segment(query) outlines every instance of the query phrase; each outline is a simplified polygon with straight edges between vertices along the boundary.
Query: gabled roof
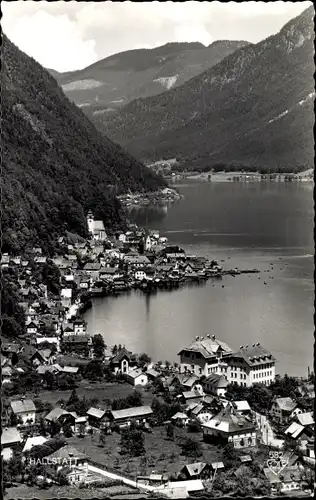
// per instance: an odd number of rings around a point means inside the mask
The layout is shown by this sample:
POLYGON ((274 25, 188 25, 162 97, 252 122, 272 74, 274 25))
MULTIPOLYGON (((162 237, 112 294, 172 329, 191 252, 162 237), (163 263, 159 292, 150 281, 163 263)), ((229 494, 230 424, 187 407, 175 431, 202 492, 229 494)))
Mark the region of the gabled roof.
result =
POLYGON ((174 379, 177 379, 181 385, 192 388, 195 383, 199 380, 197 376, 195 375, 179 374, 175 376, 174 379))
POLYGON ((24 399, 26 400, 21 400, 11 401, 10 406, 11 404, 12 411, 16 414, 22 413, 25 412, 35 412, 36 408, 34 402, 30 399, 24 399))
POLYGON ((182 395, 185 399, 196 398, 201 398, 202 396, 198 392, 192 391, 186 391, 182 393, 182 395))
POLYGON ((283 411, 290 412, 294 410, 297 406, 297 403, 294 401, 289 397, 286 397, 282 398, 275 398, 274 402, 275 402, 278 407, 283 411))
POLYGON ((105 415, 105 410, 98 409, 93 407, 92 407, 87 411, 87 415, 100 419, 105 415))
POLYGON ((153 413, 151 408, 148 406, 138 406, 140 407, 135 407, 126 409, 118 410, 111 410, 110 413, 112 414, 113 418, 117 420, 120 419, 145 416, 147 415, 151 415, 153 413))
POLYGON ((294 422, 285 430, 285 434, 289 435, 294 439, 298 438, 303 431, 305 430, 303 426, 298 423, 294 422))
POLYGON ((223 352, 223 354, 232 354, 233 351, 231 349, 226 343, 215 338, 214 334, 212 337, 208 338, 209 337, 203 338, 198 338, 192 342, 186 347, 181 350, 178 355, 185 351, 189 351, 199 353, 205 358, 210 358, 216 356, 218 352, 223 352))
POLYGON ((233 404, 236 407, 237 411, 250 411, 251 409, 249 405, 248 401, 244 400, 245 401, 234 401, 233 404))
POLYGON ((30 450, 33 446, 39 446, 44 444, 47 440, 48 439, 43 436, 36 436, 32 437, 29 437, 26 441, 23 450, 23 452, 30 450))
POLYGON ((209 383, 213 386, 218 389, 227 387, 229 383, 227 379, 224 375, 220 375, 215 373, 211 373, 204 381, 204 383, 209 383))
POLYGON ((148 369, 146 373, 148 373, 146 374, 156 378, 157 376, 158 378, 161 374, 159 372, 152 368, 148 369))
POLYGON ((8 428, 4 428, 2 429, 1 440, 1 445, 3 446, 22 442, 23 441, 22 437, 20 433, 16 427, 10 427, 8 428))
POLYGON ((81 459, 88 458, 86 454, 79 452, 76 448, 72 447, 74 446, 66 445, 53 453, 46 458, 48 458, 53 459, 51 458, 64 459, 81 459))
POLYGON ((122 348, 117 353, 112 359, 111 361, 114 363, 120 362, 124 357, 126 357, 130 359, 134 355, 130 352, 126 350, 128 349, 122 348))
POLYGON ((254 366, 262 364, 262 363, 275 362, 276 358, 268 351, 258 343, 250 346, 244 346, 239 349, 239 351, 235 352, 232 356, 236 358, 241 358, 250 366, 254 366))
POLYGON ((233 411, 230 405, 227 405, 221 412, 209 421, 204 424, 204 428, 205 427, 219 431, 228 434, 234 433, 238 433, 246 430, 253 431, 255 428, 254 424, 233 411))
POLYGON ((312 412, 308 412, 304 413, 301 413, 297 415, 297 418, 300 424, 304 426, 313 425, 314 425, 314 418, 312 412))
POLYGON ((171 419, 175 420, 176 419, 188 419, 188 417, 185 413, 179 412, 176 413, 176 414, 171 417, 171 419))
POLYGON ((141 369, 137 369, 130 371, 128 374, 128 376, 134 379, 135 379, 140 376, 142 375, 146 375, 146 373, 143 373, 141 369))
POLYGON ((65 415, 69 415, 69 412, 61 408, 55 408, 45 416, 46 420, 50 421, 54 421, 58 420, 61 416, 65 415))
POLYGON ((105 231, 105 229, 103 221, 99 220, 95 220, 94 223, 94 232, 97 231, 105 231))
POLYGON ((203 462, 197 462, 195 463, 189 464, 184 466, 185 470, 186 469, 190 476, 193 476, 198 475, 203 471, 207 464, 203 462))

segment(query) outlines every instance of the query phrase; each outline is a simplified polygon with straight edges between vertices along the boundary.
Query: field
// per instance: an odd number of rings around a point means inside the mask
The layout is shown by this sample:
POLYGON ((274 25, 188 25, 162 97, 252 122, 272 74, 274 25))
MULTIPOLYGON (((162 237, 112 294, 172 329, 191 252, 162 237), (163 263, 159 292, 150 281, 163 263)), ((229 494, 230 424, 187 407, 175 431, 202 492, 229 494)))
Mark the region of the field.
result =
MULTIPOLYGON (((134 389, 132 385, 125 383, 115 383, 99 382, 93 383, 86 380, 82 380, 76 389, 77 395, 81 398, 85 397, 90 399, 93 398, 98 398, 102 407, 102 400, 111 399, 123 398, 133 393, 134 389)), ((69 389, 62 391, 63 390, 54 391, 42 390, 36 397, 32 392, 27 394, 28 397, 33 398, 39 398, 44 402, 48 402, 54 405, 61 399, 68 400, 73 390, 69 389)), ((142 392, 144 405, 151 405, 153 397, 151 392, 146 390, 136 388, 142 392)), ((10 398, 11 399, 18 399, 18 395, 10 398)))
POLYGON ((167 472, 171 474, 179 472, 184 465, 190 463, 197 461, 204 461, 209 463, 220 461, 222 456, 222 452, 220 448, 211 445, 203 442, 202 433, 188 433, 185 429, 176 427, 173 440, 168 439, 166 435, 166 428, 163 426, 153 428, 153 432, 149 434, 145 433, 145 443, 146 455, 143 457, 131 457, 120 454, 120 434, 116 433, 106 436, 106 441, 102 447, 99 443, 99 439, 97 435, 88 435, 83 438, 74 436, 66 440, 78 450, 88 455, 90 459, 110 468, 115 470, 117 474, 121 473, 133 478, 137 475, 145 475, 149 474, 154 470, 158 473, 167 472), (196 459, 182 456, 178 440, 186 436, 191 437, 200 442, 203 453, 204 454, 196 459))

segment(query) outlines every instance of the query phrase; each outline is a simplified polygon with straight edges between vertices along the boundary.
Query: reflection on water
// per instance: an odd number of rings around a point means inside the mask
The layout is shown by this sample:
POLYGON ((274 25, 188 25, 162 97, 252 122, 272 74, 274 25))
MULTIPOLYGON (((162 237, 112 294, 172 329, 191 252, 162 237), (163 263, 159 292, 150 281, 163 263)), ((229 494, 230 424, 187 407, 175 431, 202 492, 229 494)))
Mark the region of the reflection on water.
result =
POLYGON ((145 351, 154 359, 177 361, 177 352, 197 335, 214 334, 226 341, 236 350, 239 345, 260 342, 278 358, 278 372, 306 376, 308 366, 313 366, 313 308, 314 293, 313 270, 313 203, 312 194, 305 186, 284 184, 266 185, 187 183, 180 189, 186 198, 170 206, 166 213, 155 207, 146 207, 132 211, 131 216, 139 225, 160 230, 161 235, 167 235, 170 243, 184 247, 190 254, 205 255, 223 262, 224 268, 255 267, 261 270, 261 275, 224 276, 222 281, 210 280, 200 286, 195 283, 173 291, 161 290, 151 295, 138 291, 112 298, 97 299, 86 315, 89 333, 102 333, 108 345, 120 343, 137 352, 145 351))

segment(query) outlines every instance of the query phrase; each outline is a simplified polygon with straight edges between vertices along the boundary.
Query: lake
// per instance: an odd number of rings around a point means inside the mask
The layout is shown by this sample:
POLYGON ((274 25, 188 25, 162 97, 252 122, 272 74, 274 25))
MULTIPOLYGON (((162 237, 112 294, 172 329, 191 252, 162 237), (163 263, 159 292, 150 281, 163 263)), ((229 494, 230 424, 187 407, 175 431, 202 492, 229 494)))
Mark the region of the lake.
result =
POLYGON ((85 314, 89 334, 102 333, 108 346, 120 343, 135 352, 146 352, 155 360, 178 361, 177 353, 197 335, 214 334, 235 349, 242 345, 259 342, 274 354, 278 361, 277 372, 281 374, 287 373, 298 376, 306 376, 308 367, 313 367, 314 325, 313 321, 314 303, 313 256, 314 252, 313 229, 313 188, 312 184, 272 183, 213 183, 186 180, 175 185, 185 198, 167 207, 147 207, 133 210, 130 216, 141 226, 159 230, 161 235, 168 237, 170 244, 180 245, 190 254, 207 256, 220 260, 224 268, 259 268, 262 272, 258 275, 225 276, 222 281, 209 280, 205 283, 172 291, 161 291, 153 295, 146 295, 139 291, 133 291, 125 295, 94 300, 92 309, 85 314))

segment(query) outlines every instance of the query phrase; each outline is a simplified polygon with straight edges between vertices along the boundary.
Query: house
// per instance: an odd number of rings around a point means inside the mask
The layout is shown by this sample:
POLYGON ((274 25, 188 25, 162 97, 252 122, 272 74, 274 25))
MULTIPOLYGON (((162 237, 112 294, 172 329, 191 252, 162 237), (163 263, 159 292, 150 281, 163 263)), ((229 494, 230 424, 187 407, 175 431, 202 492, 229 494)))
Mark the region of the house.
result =
POLYGON ((129 266, 137 268, 141 268, 150 264, 150 260, 146 256, 142 255, 125 255, 124 258, 124 262, 128 264, 129 266))
POLYGON ((212 372, 218 373, 225 372, 228 366, 226 360, 233 352, 231 349, 226 343, 215 338, 215 335, 207 335, 206 338, 197 336, 194 341, 190 343, 187 347, 183 348, 178 354, 180 358, 180 372, 182 373, 189 372, 201 376, 203 375, 207 376, 212 372))
POLYGON ((256 446, 256 429, 254 424, 249 420, 235 412, 231 405, 227 405, 221 412, 212 419, 203 425, 203 436, 206 441, 225 442, 232 442, 235 448, 251 447, 256 446))
POLYGON ((188 374, 184 373, 180 373, 180 374, 175 375, 172 381, 172 385, 174 386, 179 385, 181 389, 185 390, 186 391, 195 391, 202 395, 204 394, 203 387, 198 377, 195 375, 188 374))
POLYGON ((185 426, 189 423, 190 419, 189 418, 186 414, 181 412, 177 412, 176 414, 171 417, 172 422, 173 422, 177 425, 181 426, 185 426))
POLYGON ((73 321, 74 335, 85 335, 86 333, 86 325, 85 321, 78 319, 76 319, 73 321))
POLYGON ((52 349, 44 349, 40 350, 36 350, 36 352, 31 356, 30 360, 34 366, 53 364, 55 363, 56 359, 56 357, 51 350, 52 349))
POLYGON ((151 417, 153 413, 151 408, 148 406, 141 406, 120 410, 112 410, 108 411, 109 419, 114 423, 119 425, 124 424, 130 425, 131 422, 135 422, 137 424, 146 423, 149 417, 151 417))
POLYGON ((125 374, 129 373, 130 370, 135 368, 137 367, 137 363, 136 356, 131 353, 124 348, 121 348, 116 354, 110 361, 110 365, 111 365, 115 374, 116 374, 120 373, 125 374))
POLYGON ((298 443, 299 447, 301 451, 305 451, 307 446, 308 445, 314 443, 314 433, 313 429, 309 427, 305 427, 296 422, 292 422, 292 424, 285 430, 285 434, 289 436, 298 443))
POLYGON ((134 276, 135 279, 140 281, 146 279, 147 277, 146 268, 140 267, 135 271, 134 276))
POLYGON ((103 423, 108 421, 108 418, 106 414, 106 411, 98 408, 91 407, 87 412, 88 421, 90 426, 93 427, 100 427, 103 423))
POLYGON ((224 397, 226 393, 226 389, 229 383, 225 375, 220 375, 216 373, 211 373, 203 382, 203 387, 205 392, 211 394, 224 397))
POLYGON ((224 462, 214 462, 212 463, 211 464, 211 468, 214 472, 218 472, 223 471, 225 467, 223 463, 224 462))
POLYGON ((90 210, 87 215, 87 220, 88 230, 91 236, 94 240, 103 241, 107 240, 107 235, 105 229, 103 221, 99 220, 95 220, 93 214, 90 210))
POLYGON ((72 427, 73 432, 77 434, 79 434, 83 433, 84 436, 85 434, 87 429, 88 421, 88 417, 84 416, 79 416, 72 412, 72 414, 75 418, 75 421, 72 427))
POLYGON ((14 415, 19 419, 20 419, 23 425, 29 425, 35 423, 36 408, 33 401, 30 399, 21 399, 19 400, 11 401, 10 403, 11 409, 14 415))
POLYGON ((117 266, 111 267, 113 266, 109 267, 102 267, 100 270, 99 276, 100 280, 112 281, 116 278, 120 278, 123 274, 119 269, 117 266))
POLYGON ((51 465, 57 473, 66 467, 67 474, 76 473, 75 481, 79 483, 86 479, 88 475, 88 461, 89 457, 85 454, 80 452, 70 445, 66 445, 46 457, 47 463, 51 465))
POLYGON ((198 402, 202 401, 203 397, 203 395, 201 395, 199 391, 194 391, 186 391, 179 395, 178 398, 182 403, 186 405, 192 403, 192 401, 197 402, 198 402))
POLYGON ((298 406, 298 404, 289 397, 285 397, 283 398, 275 398, 271 406, 270 411, 270 415, 278 420, 282 423, 287 422, 292 419, 298 414, 303 412, 298 406))
POLYGON ((25 443, 24 447, 22 451, 24 453, 31 450, 34 446, 40 446, 44 444, 48 439, 43 436, 36 436, 32 437, 28 437, 25 443))
POLYGON ((71 299, 72 297, 73 289, 71 288, 62 288, 60 294, 62 299, 71 299))
POLYGON ((38 333, 39 327, 39 322, 37 321, 31 321, 26 324, 26 333, 29 335, 34 335, 38 333))
POLYGON ((296 491, 297 492, 303 489, 305 485, 305 474, 303 468, 298 468, 295 466, 288 466, 283 469, 280 474, 275 474, 272 470, 268 468, 264 468, 264 473, 266 477, 269 481, 271 486, 271 493, 288 493, 292 491, 296 491))
POLYGON ((255 383, 262 383, 265 385, 270 385, 275 379, 275 366, 276 360, 273 355, 258 343, 250 345, 240 346, 239 351, 233 353, 229 358, 228 362, 227 377, 229 382, 241 386, 248 387, 255 383))
POLYGON ((84 268, 83 268, 87 276, 90 277, 94 280, 98 280, 101 267, 101 263, 99 262, 89 262, 85 264, 84 268))
POLYGON ((45 420, 52 423, 53 422, 58 422, 63 425, 65 422, 74 423, 75 419, 71 413, 61 408, 57 407, 52 410, 46 415, 45 420))
POLYGON ((210 475, 210 468, 208 464, 203 462, 197 462, 190 464, 186 465, 182 468, 180 472, 182 477, 183 476, 189 480, 200 479, 204 479, 209 477, 210 475))
POLYGON ((13 455, 14 451, 20 449, 23 440, 20 433, 16 427, 8 427, 2 428, 1 441, 1 456, 4 461, 8 461, 13 455))
POLYGON ((148 379, 147 374, 142 371, 141 369, 137 368, 136 369, 130 370, 128 374, 127 375, 127 381, 133 385, 134 386, 139 386, 139 385, 143 386, 147 385, 148 381, 148 379))

